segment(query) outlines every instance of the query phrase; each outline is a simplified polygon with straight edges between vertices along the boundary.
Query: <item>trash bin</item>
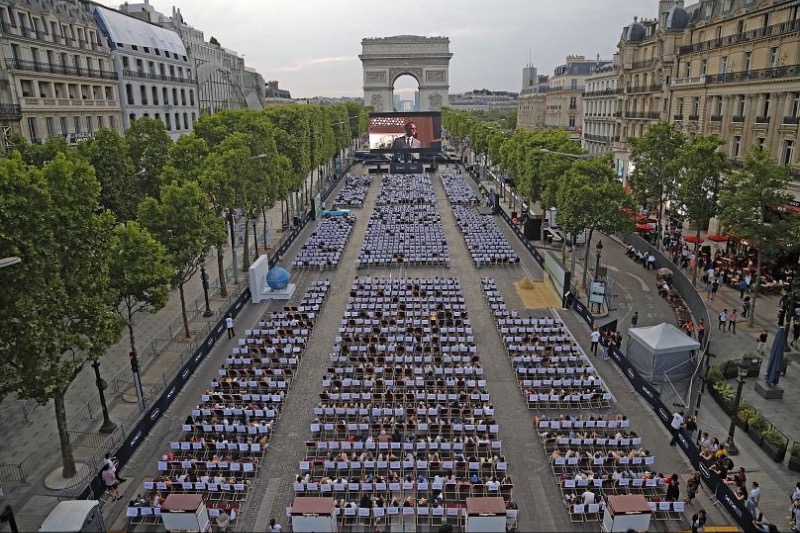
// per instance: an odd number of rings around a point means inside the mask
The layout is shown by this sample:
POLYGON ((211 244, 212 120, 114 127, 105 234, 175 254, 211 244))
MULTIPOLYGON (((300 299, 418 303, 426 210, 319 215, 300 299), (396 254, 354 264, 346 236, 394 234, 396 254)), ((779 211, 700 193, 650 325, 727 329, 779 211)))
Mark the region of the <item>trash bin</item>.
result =
POLYGON ((747 370, 746 377, 758 377, 760 374, 760 369, 762 364, 763 358, 759 357, 743 357, 743 362, 747 370))

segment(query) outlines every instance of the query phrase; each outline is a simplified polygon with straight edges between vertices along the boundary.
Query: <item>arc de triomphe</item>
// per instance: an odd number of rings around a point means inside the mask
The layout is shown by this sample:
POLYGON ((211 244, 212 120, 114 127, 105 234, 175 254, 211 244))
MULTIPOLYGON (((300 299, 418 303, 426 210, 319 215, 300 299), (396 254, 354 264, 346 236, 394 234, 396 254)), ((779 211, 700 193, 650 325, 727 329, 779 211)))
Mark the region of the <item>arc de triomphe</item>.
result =
POLYGON ((364 104, 372 107, 375 112, 393 112, 393 89, 395 81, 402 75, 411 75, 418 81, 420 97, 420 111, 438 111, 448 104, 449 88, 449 63, 453 54, 449 51, 449 37, 428 37, 404 35, 382 38, 363 38, 362 43, 362 52, 359 56, 363 69, 364 104))

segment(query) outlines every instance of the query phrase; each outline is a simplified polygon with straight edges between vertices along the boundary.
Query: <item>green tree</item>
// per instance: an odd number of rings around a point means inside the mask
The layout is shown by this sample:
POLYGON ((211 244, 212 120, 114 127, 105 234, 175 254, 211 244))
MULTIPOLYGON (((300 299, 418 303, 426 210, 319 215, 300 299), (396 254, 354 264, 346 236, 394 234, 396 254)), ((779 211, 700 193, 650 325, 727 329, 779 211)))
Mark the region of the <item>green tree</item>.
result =
POLYGON ((772 257, 780 250, 795 247, 800 240, 800 222, 797 217, 773 215, 767 223, 768 211, 775 206, 785 206, 791 199, 791 195, 786 192, 791 180, 786 167, 774 163, 767 152, 755 147, 746 154, 744 167, 731 171, 722 187, 720 195, 720 219, 726 229, 738 237, 747 241, 757 250, 756 273, 752 282, 752 304, 749 325, 753 325, 761 280, 761 270, 764 258, 772 257))
POLYGON ((679 151, 687 142, 686 137, 683 133, 677 130, 673 124, 666 122, 660 122, 649 127, 643 136, 630 138, 631 152, 631 159, 636 166, 630 177, 630 184, 634 197, 640 204, 658 206, 659 220, 656 235, 657 242, 660 242, 662 231, 661 219, 665 200, 672 196, 677 186, 681 167, 676 161, 676 157, 679 151))
POLYGON ((125 136, 128 146, 128 152, 133 164, 136 187, 139 199, 148 196, 157 197, 162 183, 161 174, 166 163, 172 142, 163 123, 159 120, 143 117, 133 122, 125 136))
POLYGON ((111 211, 122 222, 135 218, 138 205, 142 198, 135 184, 133 163, 130 157, 127 143, 124 137, 115 131, 107 129, 101 129, 93 140, 81 142, 78 146, 78 153, 88 161, 94 168, 101 187, 100 202, 101 206, 111 211))
POLYGON ((18 133, 14 133, 11 137, 11 142, 13 149, 21 154, 24 161, 28 164, 41 168, 47 163, 55 159, 58 154, 64 154, 68 152, 68 146, 65 139, 61 137, 49 137, 42 144, 34 143, 29 143, 27 139, 18 133))
POLYGON ((111 213, 99 208, 100 185, 90 164, 80 159, 59 154, 41 169, 25 165, 21 157, 13 155, 0 162, 0 253, 20 256, 23 262, 2 275, 10 277, 9 282, 0 284, 0 367, 2 371, 0 390, 3 394, 13 391, 22 399, 32 399, 43 405, 53 400, 61 450, 63 477, 72 478, 76 472, 68 428, 64 398, 69 386, 87 361, 101 357, 119 338, 123 324, 113 309, 114 297, 109 278, 109 245, 115 221, 111 213))
POLYGON ((225 230, 223 220, 216 215, 207 196, 196 182, 188 181, 182 184, 173 184, 162 186, 160 193, 160 200, 149 196, 139 205, 138 220, 146 228, 164 245, 170 256, 172 269, 171 285, 179 289, 185 337, 191 338, 186 307, 184 289, 185 283, 195 274, 211 247, 224 238, 225 230))
POLYGON ((115 308, 127 325, 131 352, 136 353, 134 330, 134 316, 140 312, 155 313, 161 310, 167 304, 173 271, 169 255, 163 245, 155 239, 151 233, 135 221, 130 221, 115 227, 111 242, 110 269, 111 288, 117 296, 115 308))
MULTIPOLYGON (((719 192, 723 174, 729 166, 726 157, 718 149, 723 143, 715 136, 698 135, 679 149, 676 155, 675 162, 679 166, 678 175, 677 199, 685 208, 689 217, 696 224, 696 238, 694 248, 696 258, 698 250, 702 225, 717 214, 719 209, 719 192)), ((696 284, 697 266, 696 261, 692 276, 692 282, 696 284)))
POLYGON ((609 157, 574 161, 561 180, 557 189, 556 198, 560 226, 572 235, 576 235, 586 230, 589 232, 584 261, 583 287, 587 287, 587 275, 589 268, 590 243, 595 230, 605 233, 630 230, 631 220, 618 207, 625 205, 627 197, 623 187, 611 167, 609 157))
POLYGON ((198 180, 203 170, 204 162, 210 150, 207 141, 193 133, 183 136, 170 146, 166 163, 162 171, 162 179, 163 183, 181 182, 185 180, 198 180))

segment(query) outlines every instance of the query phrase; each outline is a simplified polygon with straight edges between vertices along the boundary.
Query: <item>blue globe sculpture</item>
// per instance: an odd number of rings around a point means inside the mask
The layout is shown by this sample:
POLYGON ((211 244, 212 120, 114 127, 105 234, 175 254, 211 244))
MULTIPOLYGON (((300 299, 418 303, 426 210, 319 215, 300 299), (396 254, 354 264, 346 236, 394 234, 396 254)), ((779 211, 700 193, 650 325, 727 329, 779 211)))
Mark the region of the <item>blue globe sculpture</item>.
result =
POLYGON ((276 266, 268 271, 266 275, 266 284, 273 290, 282 290, 286 288, 289 283, 290 277, 289 273, 283 268, 276 266))

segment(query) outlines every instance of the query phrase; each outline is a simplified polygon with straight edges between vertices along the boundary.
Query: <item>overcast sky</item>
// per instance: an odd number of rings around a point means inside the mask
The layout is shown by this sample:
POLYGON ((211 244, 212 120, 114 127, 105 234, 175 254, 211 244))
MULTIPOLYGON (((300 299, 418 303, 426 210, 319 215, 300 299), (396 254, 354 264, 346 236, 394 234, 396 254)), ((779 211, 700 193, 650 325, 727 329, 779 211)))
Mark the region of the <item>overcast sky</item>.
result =
MULTIPOLYGON (((362 96, 362 71, 359 59, 361 38, 399 35, 446 36, 450 38, 450 51, 454 54, 450 64, 450 93, 457 93, 477 89, 520 91, 523 68, 531 61, 541 74, 551 74, 554 67, 563 63, 567 54, 611 58, 622 30, 635 16, 653 18, 657 15, 657 0, 392 0, 380 2, 365 0, 149 0, 156 10, 169 16, 173 5, 181 9, 185 22, 204 32, 207 41, 212 35, 224 46, 245 55, 246 66, 255 68, 267 80, 276 80, 295 97, 330 96, 362 96)), ((417 86, 406 78, 400 78, 397 87, 417 86)), ((118 9, 120 1, 100 0, 102 4, 118 9)))

